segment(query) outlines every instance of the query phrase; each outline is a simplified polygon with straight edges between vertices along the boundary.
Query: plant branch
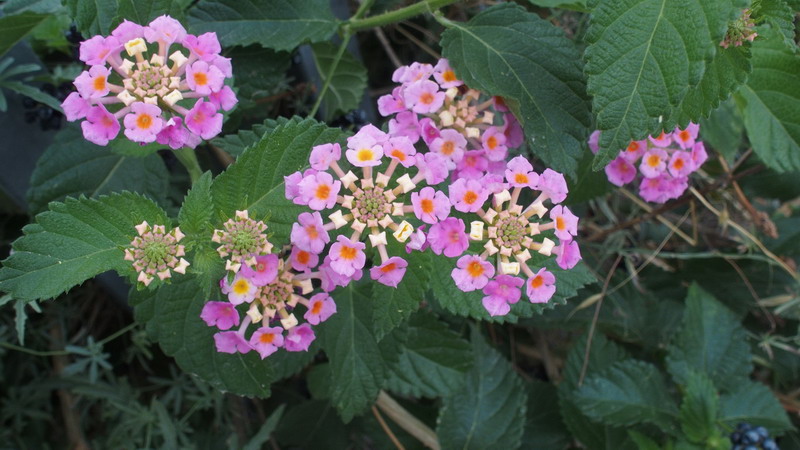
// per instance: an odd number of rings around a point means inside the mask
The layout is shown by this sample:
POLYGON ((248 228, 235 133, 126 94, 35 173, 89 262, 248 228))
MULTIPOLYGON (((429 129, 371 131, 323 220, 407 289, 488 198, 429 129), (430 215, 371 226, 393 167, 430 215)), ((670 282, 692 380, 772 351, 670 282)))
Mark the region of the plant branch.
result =
POLYGON ((424 0, 406 7, 384 13, 366 18, 356 18, 355 16, 348 21, 344 23, 344 28, 350 32, 355 32, 385 25, 401 21, 427 12, 431 13, 440 8, 456 2, 457 0, 424 0))
POLYGON ((201 176, 203 172, 201 169, 194 149, 183 147, 173 151, 177 158, 184 166, 188 171, 192 185, 201 176))
POLYGON ((435 432, 406 410, 400 405, 384 391, 380 391, 375 405, 399 426, 420 441, 427 447, 434 450, 440 450, 440 446, 437 438, 435 432))

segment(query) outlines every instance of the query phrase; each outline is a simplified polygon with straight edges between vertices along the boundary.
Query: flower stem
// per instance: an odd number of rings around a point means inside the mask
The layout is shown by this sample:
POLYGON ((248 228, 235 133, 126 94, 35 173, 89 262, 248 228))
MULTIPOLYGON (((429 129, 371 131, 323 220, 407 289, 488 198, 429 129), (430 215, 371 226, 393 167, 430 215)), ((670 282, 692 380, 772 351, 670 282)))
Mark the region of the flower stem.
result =
POLYGON ((457 0, 424 0, 409 6, 367 18, 358 18, 354 17, 345 23, 345 29, 354 32, 381 26, 397 22, 428 12, 432 12, 440 8, 456 2, 457 0))
POLYGON ((195 150, 187 147, 183 147, 174 151, 174 153, 178 159, 186 168, 189 174, 192 185, 203 174, 196 156, 195 150))
POLYGON ((352 36, 352 34, 349 30, 345 30, 344 36, 342 37, 342 41, 334 58, 327 72, 324 76, 323 85, 309 114, 309 117, 314 117, 318 111, 324 97, 324 96, 329 88, 331 81, 341 59, 352 36))
POLYGON ((417 439, 424 445, 430 449, 437 450, 441 448, 435 432, 405 409, 384 391, 380 391, 375 405, 387 416, 399 426, 417 439))

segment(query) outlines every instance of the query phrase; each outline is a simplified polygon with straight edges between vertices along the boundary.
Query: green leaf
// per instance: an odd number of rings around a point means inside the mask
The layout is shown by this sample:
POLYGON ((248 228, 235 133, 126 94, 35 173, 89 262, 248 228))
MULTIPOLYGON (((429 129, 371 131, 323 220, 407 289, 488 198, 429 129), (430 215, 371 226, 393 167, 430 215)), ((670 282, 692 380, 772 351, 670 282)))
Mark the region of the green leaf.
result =
POLYGON ((258 432, 244 445, 243 450, 258 450, 265 446, 271 435, 278 425, 285 409, 285 405, 282 405, 273 411, 261 427, 260 427, 258 432))
POLYGON ((465 374, 473 365, 472 349, 469 343, 431 314, 421 311, 412 316, 409 323, 405 344, 397 362, 391 365, 387 386, 391 390, 406 396, 423 397, 444 397, 455 394, 464 384, 465 374))
POLYGON ((59 12, 63 7, 60 0, 7 0, 0 8, 5 16, 16 15, 23 12, 30 12, 43 14, 47 14, 59 12))
POLYGON ((123 260, 124 255, 123 248, 129 245, 136 232, 134 227, 144 220, 157 224, 169 224, 165 212, 149 199, 133 193, 123 193, 91 199, 83 197, 79 199, 67 198, 64 203, 54 202, 49 205, 49 210, 36 216, 35 222, 23 228, 24 235, 11 244, 15 252, 4 261, 0 274, 0 289, 22 300, 48 299, 56 296, 100 273, 111 270, 126 274, 132 271, 130 263, 123 260))
POLYGON ((597 118, 597 127, 601 130, 600 149, 595 159, 594 168, 599 170, 632 140, 639 140, 650 134, 657 134, 663 129, 671 130, 675 124, 671 119, 674 107, 684 98, 689 86, 698 84, 701 80, 705 61, 712 57, 720 39, 713 42, 711 36, 719 36, 726 17, 707 15, 730 1, 712 0, 701 2, 690 0, 621 0, 599 2, 592 12, 592 20, 586 36, 587 43, 585 72, 588 76, 587 92, 593 96, 593 111, 597 118), (711 3, 712 7, 704 8, 700 3, 711 3))
POLYGON ((692 370, 705 374, 723 391, 733 389, 739 384, 746 380, 752 368, 750 362, 751 358, 745 330, 741 326, 736 316, 696 284, 692 284, 688 294, 682 327, 669 348, 667 359, 668 370, 679 384, 687 384, 692 370))
MULTIPOLYGON (((291 53, 264 48, 259 45, 253 45, 245 47, 235 47, 226 52, 226 57, 230 57, 235 77, 234 83, 239 101, 236 108, 264 108, 264 106, 256 101, 260 98, 274 95, 291 88, 287 84, 287 71, 291 65, 291 53)), ((282 117, 277 120, 287 120, 282 117)), ((274 122, 273 118, 267 120, 274 122)))
POLYGON ((444 398, 437 423, 437 436, 443 449, 500 449, 517 448, 520 444, 525 418, 527 399, 523 384, 508 362, 484 340, 476 328, 472 328, 471 336, 474 365, 468 374, 463 388, 449 397, 444 398))
MULTIPOLYGON (((363 64, 345 50, 333 74, 328 88, 321 101, 323 120, 330 121, 338 115, 345 113, 357 108, 362 98, 367 85, 367 71, 363 64)), ((322 82, 324 83, 336 56, 338 47, 330 42, 323 42, 312 45, 312 55, 322 82)))
POLYGON ((672 432, 678 415, 678 409, 670 396, 665 380, 658 368, 651 364, 630 359, 616 363, 601 373, 588 378, 583 385, 574 394, 575 404, 589 417, 610 425, 627 426, 642 423, 652 423, 667 432, 672 432))
POLYGON ((148 330, 152 328, 164 353, 173 357, 183 370, 199 377, 217 389, 249 397, 265 397, 269 395, 272 378, 271 361, 262 361, 255 350, 245 354, 225 354, 217 351, 213 336, 218 330, 214 327, 209 327, 200 317, 203 306, 208 300, 196 280, 192 276, 175 277, 172 283, 163 285, 156 290, 131 291, 130 302, 134 307, 137 321, 147 323, 148 330))
POLYGON ((118 6, 118 0, 64 0, 64 4, 69 10, 71 15, 75 21, 78 30, 85 37, 90 37, 97 34, 108 35, 110 31, 110 26, 117 12, 118 6))
POLYGON ((329 0, 202 0, 190 9, 189 25, 192 32, 198 34, 210 31, 216 31, 222 46, 259 44, 267 48, 289 51, 306 42, 318 42, 326 40, 336 31, 338 24, 331 11, 329 0))
POLYGON ((386 369, 375 336, 371 333, 372 317, 370 302, 374 301, 365 294, 354 282, 347 287, 338 289, 332 294, 337 306, 337 313, 318 327, 323 349, 330 360, 331 374, 330 378, 331 390, 331 402, 336 408, 344 421, 348 422, 374 402, 382 386, 386 376, 386 369))
POLYGON ((764 29, 764 38, 758 37, 752 46, 753 60, 753 71, 747 83, 736 94, 737 103, 743 111, 745 127, 753 149, 765 164, 781 172, 800 170, 800 116, 796 113, 800 105, 800 57, 789 50, 772 31, 764 29))
POLYGON ((688 439, 695 443, 702 444, 709 438, 717 434, 716 421, 719 409, 719 398, 715 387, 711 380, 705 375, 697 372, 690 372, 680 410, 680 421, 682 430, 688 439))
POLYGON ((28 200, 31 211, 35 214, 46 209, 48 203, 52 201, 60 201, 69 196, 85 195, 91 197, 126 190, 138 192, 148 196, 160 203, 164 201, 168 186, 169 175, 161 158, 155 154, 144 158, 132 158, 110 153, 107 148, 97 146, 86 141, 77 126, 67 126, 54 137, 54 142, 39 159, 31 178, 31 186, 28 192, 28 200))
POLYGON ((577 174, 574 183, 568 179, 569 195, 563 204, 570 206, 580 204, 592 199, 605 195, 615 189, 616 187, 609 182, 605 171, 596 171, 592 170, 594 155, 589 151, 584 151, 582 156, 578 162, 577 174))
POLYGON ((275 437, 282 446, 302 449, 347 448, 349 441, 346 427, 342 423, 337 417, 329 402, 322 400, 311 400, 302 403, 288 410, 284 416, 275 432, 275 437))
POLYGON ((54 97, 32 86, 24 84, 18 81, 5 81, 0 84, 0 86, 12 90, 20 94, 31 98, 36 101, 46 105, 56 111, 63 112, 59 101, 54 97))
POLYGON ((701 118, 700 123, 702 140, 712 148, 724 156, 729 163, 732 163, 735 159, 742 142, 742 137, 744 130, 743 119, 736 106, 732 98, 727 101, 722 102, 718 108, 711 112, 709 118, 701 118))
POLYGON ((565 37, 562 30, 517 5, 505 3, 490 8, 480 13, 465 24, 455 22, 442 36, 441 43, 444 57, 448 59, 458 75, 466 84, 487 94, 505 97, 525 130, 532 150, 550 167, 574 178, 581 153, 588 134, 590 114, 580 62, 580 54, 574 43, 565 37))
POLYGON ((771 433, 778 435, 794 428, 779 401, 768 387, 760 383, 748 380, 738 385, 736 389, 720 398, 720 420, 732 427, 741 422, 746 422, 756 426, 763 426, 769 429, 771 433))
POLYGON ((178 220, 183 232, 188 235, 194 234, 197 235, 207 234, 209 238, 213 230, 212 222, 214 209, 213 201, 211 191, 212 178, 211 173, 206 171, 199 179, 195 181, 185 198, 178 216, 178 220))
POLYGON ((572 438, 569 431, 563 422, 558 407, 558 395, 556 387, 552 384, 536 380, 525 385, 528 396, 527 414, 521 448, 560 449, 565 448, 572 438))
POLYGON ((212 144, 224 150, 230 154, 236 157, 240 156, 246 148, 260 141, 267 133, 271 133, 276 128, 289 122, 296 124, 304 120, 299 116, 295 116, 290 119, 282 117, 275 119, 267 119, 261 124, 255 124, 251 130, 240 130, 235 134, 228 134, 224 136, 213 139, 212 144))
POLYGON ((222 213, 224 217, 232 217, 236 210, 249 210, 252 217, 260 218, 268 215, 270 224, 269 232, 273 233, 275 243, 287 240, 293 223, 299 213, 307 209, 285 199, 283 177, 308 166, 308 156, 313 146, 340 140, 344 135, 342 130, 331 128, 310 118, 300 122, 290 121, 277 127, 254 145, 248 148, 237 161, 215 179, 212 185, 212 194, 217 211, 222 213))
POLYGON ((31 12, 23 12, 25 13, 0 17, 0 57, 9 50, 18 42, 23 39, 26 35, 49 16, 46 14, 39 14, 31 12))
POLYGON ((191 0, 118 0, 117 20, 114 22, 120 22, 125 19, 141 25, 147 25, 154 19, 162 15, 168 15, 182 22, 184 18, 184 10, 191 2, 191 0))
POLYGON ((659 450, 662 448, 657 442, 643 434, 633 430, 628 430, 628 434, 638 447, 638 450, 659 450))
POLYGON ((766 23, 774 30, 780 33, 783 38, 784 44, 791 50, 796 52, 798 47, 795 41, 794 10, 783 0, 754 0, 751 7, 751 16, 756 24, 766 23))
POLYGON ((530 3, 537 6, 551 8, 557 8, 566 9, 583 12, 588 12, 590 11, 587 5, 587 0, 578 0, 574 1, 562 0, 529 0, 530 3))

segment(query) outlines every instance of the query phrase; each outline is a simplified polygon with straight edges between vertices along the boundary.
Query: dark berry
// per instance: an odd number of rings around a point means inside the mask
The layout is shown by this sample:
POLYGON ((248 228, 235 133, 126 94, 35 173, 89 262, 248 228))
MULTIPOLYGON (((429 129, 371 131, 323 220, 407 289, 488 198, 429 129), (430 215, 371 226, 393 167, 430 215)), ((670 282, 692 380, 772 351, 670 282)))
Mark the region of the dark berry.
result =
POLYGON ((770 439, 765 439, 762 443, 762 448, 765 450, 778 450, 778 447, 774 440, 770 439))

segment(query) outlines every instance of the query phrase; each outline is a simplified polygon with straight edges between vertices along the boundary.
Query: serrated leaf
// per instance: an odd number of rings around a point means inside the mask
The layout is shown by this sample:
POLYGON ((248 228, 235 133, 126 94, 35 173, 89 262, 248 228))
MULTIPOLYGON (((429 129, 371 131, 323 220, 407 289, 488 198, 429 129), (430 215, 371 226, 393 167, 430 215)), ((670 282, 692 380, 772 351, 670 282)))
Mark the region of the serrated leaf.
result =
MULTIPOLYGON (((226 56, 231 59, 235 76, 234 82, 239 103, 236 108, 264 108, 264 106, 256 101, 260 98, 275 95, 288 89, 286 72, 290 68, 292 61, 292 56, 290 52, 277 51, 256 45, 244 47, 235 47, 226 52, 226 56)), ((282 117, 277 120, 287 120, 282 117)), ((272 118, 267 120, 275 122, 272 118)))
POLYGON ((743 111, 745 127, 753 149, 763 162, 772 168, 782 172, 800 170, 800 117, 797 113, 800 102, 800 56, 790 51, 773 31, 764 29, 764 36, 757 38, 752 47, 753 59, 753 71, 747 83, 736 94, 737 103, 743 111))
MULTIPOLYGON (((338 115, 345 113, 357 108, 362 98, 367 85, 367 71, 363 64, 350 53, 345 50, 333 74, 328 88, 321 101, 323 120, 330 121, 338 115)), ((337 46, 329 42, 323 42, 312 45, 312 55, 322 83, 324 83, 336 56, 337 46)))
POLYGON ((71 16, 75 21, 78 30, 84 36, 91 36, 99 34, 108 35, 112 21, 116 15, 118 7, 118 0, 64 0, 64 4, 69 10, 71 16))
POLYGON ((15 252, 6 259, 0 272, 0 289, 22 300, 48 299, 56 296, 100 273, 110 270, 128 274, 132 269, 129 262, 124 260, 123 247, 129 245, 136 232, 134 226, 145 220, 151 223, 169 224, 165 212, 150 200, 139 195, 130 193, 123 193, 92 199, 83 197, 79 199, 67 198, 64 203, 54 202, 49 205, 49 210, 36 216, 35 222, 23 228, 24 235, 11 244, 15 252))
POLYGON ((437 436, 443 449, 502 449, 517 448, 520 444, 525 418, 527 399, 523 384, 510 365, 500 354, 487 344, 482 335, 473 327, 471 337, 474 366, 468 373, 463 388, 451 396, 444 398, 437 423, 437 436))
POLYGON ((779 401, 768 387, 760 383, 747 380, 739 384, 736 389, 720 398, 720 420, 732 428, 741 422, 746 422, 756 426, 763 426, 769 429, 771 433, 778 434, 794 428, 779 401))
POLYGON ((723 391, 733 389, 747 378, 752 368, 750 362, 751 358, 745 330, 741 326, 736 316, 695 283, 689 289, 682 326, 669 348, 667 359, 668 370, 679 384, 687 384, 691 370, 705 374, 723 391))
POLYGON ((742 137, 744 130, 743 119, 736 106, 732 98, 720 104, 718 108, 711 112, 708 118, 700 120, 701 132, 702 139, 705 143, 725 157, 729 164, 733 163, 740 147, 742 143, 742 137))
POLYGON ((164 201, 168 185, 169 175, 160 157, 153 155, 143 158, 130 158, 111 153, 107 149, 87 142, 83 137, 79 127, 67 126, 54 137, 54 142, 39 159, 31 177, 31 185, 27 197, 31 211, 35 214, 46 209, 48 203, 52 201, 60 201, 69 196, 85 195, 91 197, 126 190, 138 192, 147 195, 160 203, 164 201))
POLYGON ((295 116, 290 119, 284 117, 280 117, 276 119, 267 119, 261 124, 255 124, 251 130, 240 130, 235 134, 228 134, 224 136, 213 139, 212 144, 224 150, 230 154, 236 157, 240 156, 246 148, 257 143, 268 133, 272 132, 279 126, 291 122, 296 124, 304 120, 299 116, 295 116))
POLYGON ((179 224, 185 234, 199 234, 208 233, 209 237, 213 229, 211 222, 213 218, 213 201, 211 193, 212 176, 210 172, 205 172, 200 178, 196 180, 187 194, 181 207, 178 217, 179 224))
POLYGON ((752 18, 756 24, 766 23, 774 30, 778 32, 782 36, 784 44, 793 51, 797 52, 797 44, 795 40, 794 12, 787 2, 780 0, 754 0, 750 9, 752 18))
POLYGON ((349 442, 346 428, 336 415, 334 409, 329 402, 322 400, 309 400, 289 409, 284 416, 275 432, 275 436, 281 445, 290 447, 303 449, 346 448, 349 442))
POLYGON ((561 415, 558 406, 558 393, 556 388, 553 384, 536 380, 525 385, 528 396, 527 414, 521 448, 560 449, 565 448, 572 438, 569 431, 561 419, 561 415))
MULTIPOLYGON (((671 130, 675 125, 672 112, 686 94, 688 87, 700 82, 706 61, 712 57, 719 41, 713 42, 710 37, 719 33, 720 17, 707 15, 708 11, 699 2, 692 0, 623 0, 599 2, 592 12, 592 20, 586 36, 587 43, 585 72, 588 76, 587 92, 593 96, 593 111, 597 118, 597 128, 602 131, 599 150, 593 167, 597 170, 604 166, 632 140, 639 140, 650 134, 658 134, 662 129, 671 130)), ((701 3, 731 4, 725 0, 711 0, 701 3)))
POLYGON ((573 398, 577 406, 589 417, 610 425, 625 426, 642 423, 651 423, 668 433, 673 431, 678 414, 678 409, 670 396, 665 380, 658 368, 651 364, 630 359, 616 363, 601 373, 587 378, 584 384, 574 394, 573 398))
POLYGON ((397 362, 391 365, 389 378, 387 382, 388 388, 403 395, 418 397, 445 397, 456 393, 465 382, 465 374, 473 365, 473 357, 471 345, 431 314, 421 311, 412 316, 409 321, 406 342, 397 362))
POLYGON ((306 42, 319 42, 328 39, 336 30, 338 24, 331 11, 329 2, 325 0, 202 0, 190 9, 189 25, 192 32, 198 34, 215 30, 222 45, 226 46, 239 45, 259 44, 267 48, 289 51, 306 42))
POLYGON ((24 13, 13 15, 8 15, 0 18, 0 57, 9 50, 18 42, 24 38, 27 34, 46 19, 50 16, 46 14, 40 14, 32 12, 24 12, 24 13))
POLYGON ((161 286, 156 290, 132 291, 130 301, 135 309, 137 321, 147 321, 148 328, 153 327, 160 346, 167 355, 174 357, 179 366, 188 373, 194 374, 218 389, 240 395, 252 397, 265 397, 269 396, 272 379, 271 361, 261 360, 256 351, 252 351, 247 354, 225 354, 217 351, 213 336, 218 330, 214 327, 209 327, 200 317, 203 306, 209 299, 192 276, 176 277, 172 283, 161 286))
POLYGON ((459 77, 469 86, 489 94, 506 97, 516 116, 525 129, 530 147, 551 168, 574 178, 591 119, 585 89, 585 80, 580 67, 580 54, 574 43, 566 38, 562 30, 517 5, 504 3, 484 10, 465 24, 455 23, 442 36, 441 43, 444 57, 448 59, 459 77))
POLYGON ((125 19, 141 25, 147 25, 154 19, 162 15, 168 15, 182 22, 184 18, 184 10, 191 2, 191 0, 118 0, 118 5, 117 15, 120 22, 125 19))
POLYGON ((683 432, 690 441, 701 444, 716 433, 716 422, 719 409, 719 398, 715 387, 711 380, 705 375, 697 372, 690 372, 680 410, 680 421, 683 432))
POLYGON ((369 302, 376 301, 365 295, 363 287, 352 282, 349 286, 338 289, 331 294, 337 304, 337 313, 318 327, 323 349, 330 360, 331 374, 331 402, 337 409, 343 420, 347 422, 373 403, 386 377, 386 368, 375 338, 371 331, 371 309, 369 302))
POLYGON ((307 119, 300 122, 291 121, 279 126, 265 136, 256 144, 250 147, 223 173, 216 177, 212 185, 212 194, 217 211, 222 213, 225 217, 232 217, 236 210, 249 210, 252 217, 260 218, 268 215, 270 225, 269 232, 273 234, 275 242, 287 241, 292 225, 298 214, 308 208, 296 205, 285 199, 283 177, 308 166, 308 157, 313 146, 326 143, 339 141, 344 135, 341 130, 328 127, 312 119, 307 119))

